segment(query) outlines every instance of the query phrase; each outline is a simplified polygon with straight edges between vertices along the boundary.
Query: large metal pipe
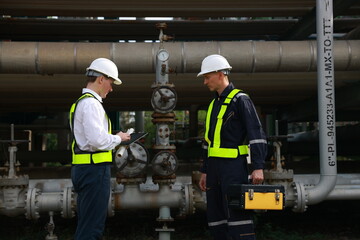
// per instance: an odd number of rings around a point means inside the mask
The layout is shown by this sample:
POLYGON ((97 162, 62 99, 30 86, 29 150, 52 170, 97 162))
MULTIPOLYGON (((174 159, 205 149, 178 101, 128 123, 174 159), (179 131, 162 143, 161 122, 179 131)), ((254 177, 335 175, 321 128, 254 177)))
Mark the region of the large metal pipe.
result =
MULTIPOLYGON (((340 173, 337 176, 336 186, 337 185, 342 186, 349 185, 356 186, 360 186, 360 174, 358 173, 348 173, 344 174, 340 173)), ((304 184, 305 185, 313 185, 319 182, 320 178, 321 177, 317 174, 294 174, 293 178, 295 182, 300 182, 304 184)))
MULTIPOLYGON (((112 59, 119 67, 119 73, 155 73, 155 56, 160 47, 160 43, 90 43, 54 42, 0 42, 0 73, 59 74, 83 74, 83 71, 95 57, 106 57, 112 59)), ((209 54, 218 53, 226 56, 232 64, 233 72, 306 72, 315 71, 317 66, 316 41, 240 41, 242 42, 168 42, 163 44, 170 54, 169 65, 174 67, 178 73, 191 73, 198 72, 202 59, 209 54)), ((337 71, 358 71, 360 67, 360 40, 354 40, 350 41, 342 40, 334 42, 334 55, 333 59, 337 71)))
MULTIPOLYGON (((14 217, 26 214, 28 219, 37 219, 42 214, 50 212, 61 212, 62 217, 66 218, 70 218, 74 216, 76 195, 72 189, 71 179, 33 179, 29 180, 27 189, 24 187, 20 177, 16 180, 10 181, 7 179, 0 179, 0 214, 12 217, 14 217), (14 187, 11 187, 10 183, 14 183, 14 187), (16 186, 21 186, 17 190, 16 186)), ((163 185, 145 184, 141 187, 138 185, 124 185, 121 189, 120 185, 116 184, 116 180, 112 179, 114 205, 110 206, 111 210, 138 209, 144 209, 159 208, 163 206, 167 206, 173 208, 179 208, 183 214, 192 214, 194 209, 206 209, 205 196, 198 189, 191 187, 192 180, 190 176, 179 177, 176 186, 163 185)), ((336 183, 335 187, 324 200, 356 200, 360 199, 360 174, 339 174, 336 183)), ((319 182, 320 176, 316 174, 310 174, 302 175, 296 174, 293 180, 307 186, 312 186, 319 182)), ((297 196, 293 191, 286 191, 287 206, 293 206, 297 196)))
POLYGON ((311 205, 316 204, 324 200, 327 196, 334 188, 336 184, 337 174, 336 134, 335 109, 334 75, 333 36, 333 8, 332 0, 317 0, 316 6, 317 24, 317 53, 317 58, 318 64, 317 68, 318 88, 318 104, 319 126, 320 177, 320 181, 314 188, 306 188, 308 196, 308 204, 311 205))

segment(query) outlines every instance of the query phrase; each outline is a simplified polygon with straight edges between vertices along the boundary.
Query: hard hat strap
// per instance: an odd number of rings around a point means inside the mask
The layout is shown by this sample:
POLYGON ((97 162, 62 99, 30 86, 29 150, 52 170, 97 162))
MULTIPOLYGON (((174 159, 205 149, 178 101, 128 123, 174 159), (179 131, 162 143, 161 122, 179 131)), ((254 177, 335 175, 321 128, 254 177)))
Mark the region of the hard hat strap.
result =
POLYGON ((225 75, 229 75, 230 74, 230 70, 229 69, 226 69, 218 71, 221 72, 225 75))
POLYGON ((87 70, 86 72, 86 76, 93 77, 91 76, 95 77, 106 76, 108 79, 109 77, 101 73, 91 70, 87 70))

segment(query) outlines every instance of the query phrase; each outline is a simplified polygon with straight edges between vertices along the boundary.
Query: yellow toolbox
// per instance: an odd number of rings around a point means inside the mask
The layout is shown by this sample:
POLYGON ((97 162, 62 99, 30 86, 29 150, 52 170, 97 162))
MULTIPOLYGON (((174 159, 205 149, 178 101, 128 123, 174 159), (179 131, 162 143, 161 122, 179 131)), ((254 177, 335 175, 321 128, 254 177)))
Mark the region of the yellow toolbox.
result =
POLYGON ((280 185, 264 185, 242 184, 233 184, 229 186, 227 197, 228 201, 229 208, 252 210, 283 210, 285 205, 285 191, 284 186, 280 185))

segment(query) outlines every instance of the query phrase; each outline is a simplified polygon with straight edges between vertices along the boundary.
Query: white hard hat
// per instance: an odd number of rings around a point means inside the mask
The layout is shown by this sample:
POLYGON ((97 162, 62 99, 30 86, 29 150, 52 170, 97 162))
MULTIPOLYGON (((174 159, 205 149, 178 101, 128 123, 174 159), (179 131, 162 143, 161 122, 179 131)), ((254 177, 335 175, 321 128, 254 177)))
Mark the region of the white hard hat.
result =
POLYGON ((211 55, 210 55, 203 59, 201 67, 201 71, 197 76, 197 77, 201 76, 207 73, 225 70, 231 70, 232 68, 228 62, 223 56, 217 54, 211 55))
POLYGON ((115 79, 114 84, 119 85, 123 82, 118 78, 118 69, 114 62, 108 59, 104 58, 96 58, 90 65, 86 70, 86 75, 89 76, 99 76, 99 73, 109 78, 115 79))

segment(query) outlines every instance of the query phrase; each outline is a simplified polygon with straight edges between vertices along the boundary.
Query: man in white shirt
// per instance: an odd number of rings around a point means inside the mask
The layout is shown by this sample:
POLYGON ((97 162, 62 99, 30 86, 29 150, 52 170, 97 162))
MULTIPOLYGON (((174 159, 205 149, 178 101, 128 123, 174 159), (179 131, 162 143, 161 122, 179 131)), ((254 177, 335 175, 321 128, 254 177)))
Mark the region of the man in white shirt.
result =
POLYGON ((111 176, 110 169, 112 162, 112 150, 123 141, 130 140, 130 135, 121 131, 114 135, 111 132, 111 123, 102 105, 102 101, 112 89, 113 84, 119 85, 122 83, 118 76, 118 70, 115 64, 111 60, 104 58, 99 58, 94 60, 86 70, 87 80, 87 86, 82 91, 82 95, 72 106, 70 110, 70 124, 73 136, 72 151, 72 164, 71 175, 74 189, 77 194, 77 212, 78 222, 74 240, 96 240, 101 239, 104 230, 110 194, 110 180, 111 176))

